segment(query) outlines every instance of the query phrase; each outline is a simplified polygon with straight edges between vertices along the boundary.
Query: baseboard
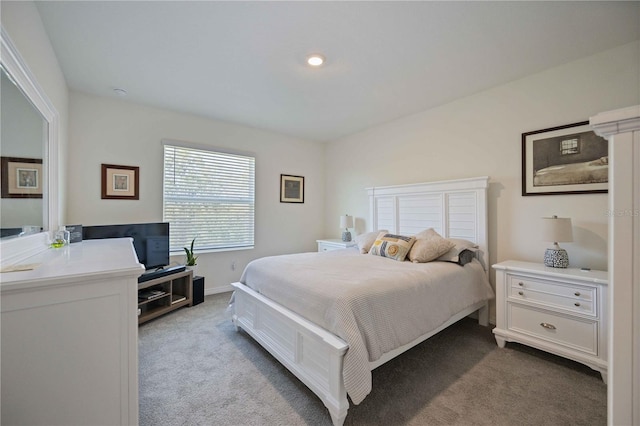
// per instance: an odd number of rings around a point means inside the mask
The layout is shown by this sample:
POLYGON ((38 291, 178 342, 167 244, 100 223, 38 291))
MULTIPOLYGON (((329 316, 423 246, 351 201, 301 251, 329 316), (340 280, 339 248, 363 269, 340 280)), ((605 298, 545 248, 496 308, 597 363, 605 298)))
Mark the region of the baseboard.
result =
POLYGON ((229 285, 219 287, 211 288, 205 288, 204 294, 205 296, 210 295, 222 293, 229 292, 233 291, 233 287, 229 284, 229 285))

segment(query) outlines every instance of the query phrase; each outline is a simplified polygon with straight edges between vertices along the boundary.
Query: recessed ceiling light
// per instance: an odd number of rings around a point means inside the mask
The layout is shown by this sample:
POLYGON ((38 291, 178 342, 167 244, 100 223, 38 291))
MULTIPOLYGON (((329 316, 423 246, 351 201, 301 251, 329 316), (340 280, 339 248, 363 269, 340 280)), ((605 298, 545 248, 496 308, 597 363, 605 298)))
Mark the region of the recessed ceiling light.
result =
POLYGON ((127 91, 125 89, 121 88, 113 88, 114 93, 119 96, 123 97, 127 95, 127 91))
POLYGON ((325 59, 322 55, 316 54, 314 54, 307 57, 307 62, 310 66, 317 67, 321 66, 324 63, 325 59))

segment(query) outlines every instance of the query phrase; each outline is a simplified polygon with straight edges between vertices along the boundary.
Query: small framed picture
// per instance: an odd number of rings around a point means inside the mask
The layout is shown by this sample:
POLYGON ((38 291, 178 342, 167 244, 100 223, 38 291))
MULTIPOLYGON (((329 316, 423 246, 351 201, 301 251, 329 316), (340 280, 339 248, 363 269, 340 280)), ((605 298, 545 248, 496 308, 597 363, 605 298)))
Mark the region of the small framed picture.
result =
POLYGON ((522 134, 522 196, 595 193, 606 193, 608 189, 608 141, 594 133, 589 126, 588 121, 529 132, 522 134))
POLYGON ((102 164, 101 174, 102 176, 102 184, 101 199, 120 199, 139 200, 139 167, 131 166, 123 166, 106 164, 102 164))
POLYGON ((280 183, 280 202, 285 203, 304 203, 304 177, 281 174, 280 183))
POLYGON ((42 198, 43 190, 43 176, 42 159, 36 159, 9 157, 0 157, 1 181, 1 198, 42 198))

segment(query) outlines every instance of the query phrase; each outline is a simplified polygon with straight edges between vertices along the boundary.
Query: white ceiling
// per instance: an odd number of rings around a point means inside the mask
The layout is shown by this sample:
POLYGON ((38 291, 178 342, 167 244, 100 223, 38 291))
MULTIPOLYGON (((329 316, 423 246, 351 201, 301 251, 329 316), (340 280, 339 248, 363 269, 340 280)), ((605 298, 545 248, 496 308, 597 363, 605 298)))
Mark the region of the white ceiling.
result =
POLYGON ((103 96, 115 96, 112 89, 119 86, 129 91, 126 100, 228 121, 317 141, 333 140, 397 118, 415 113, 597 52, 640 39, 640 1, 627 2, 241 2, 128 1, 122 2, 81 1, 38 2, 39 12, 71 89, 103 96), (305 56, 316 51, 327 57, 326 66, 314 70, 304 64, 305 56))

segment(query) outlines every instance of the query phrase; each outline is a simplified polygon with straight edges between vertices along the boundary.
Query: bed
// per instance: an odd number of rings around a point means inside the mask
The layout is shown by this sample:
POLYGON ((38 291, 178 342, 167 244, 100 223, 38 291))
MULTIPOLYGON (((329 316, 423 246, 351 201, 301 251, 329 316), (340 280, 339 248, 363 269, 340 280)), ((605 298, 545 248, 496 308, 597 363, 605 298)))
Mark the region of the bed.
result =
POLYGON ((371 371, 468 315, 478 310, 479 323, 488 325, 488 300, 494 295, 487 281, 488 252, 487 247, 487 177, 373 188, 368 189, 370 212, 368 224, 371 230, 382 229, 401 235, 414 235, 430 227, 446 238, 464 239, 477 245, 477 258, 463 266, 449 262, 410 263, 364 254, 355 249, 318 253, 307 253, 258 259, 246 267, 240 282, 231 284, 235 290, 232 298, 233 322, 249 334, 313 391, 324 402, 335 426, 343 425, 349 405, 347 394, 356 405, 371 391, 371 371), (407 308, 393 311, 390 307, 395 305, 407 308), (418 300, 416 308, 408 306, 418 300))

